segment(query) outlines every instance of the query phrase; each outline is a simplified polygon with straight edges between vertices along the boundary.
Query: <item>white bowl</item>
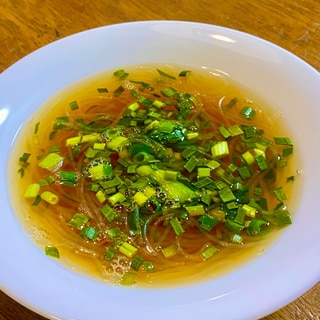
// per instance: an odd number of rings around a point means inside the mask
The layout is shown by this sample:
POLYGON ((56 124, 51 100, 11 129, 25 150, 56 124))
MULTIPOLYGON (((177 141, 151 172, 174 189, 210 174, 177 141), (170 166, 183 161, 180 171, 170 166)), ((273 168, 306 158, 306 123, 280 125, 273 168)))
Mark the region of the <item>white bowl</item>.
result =
POLYGON ((320 171, 318 161, 320 157, 318 138, 320 134, 320 76, 317 71, 292 54, 270 43, 244 33, 211 25, 186 22, 164 21, 149 21, 115 25, 94 29, 65 38, 42 48, 22 59, 0 75, 0 130, 1 144, 0 167, 1 172, 0 191, 1 206, 0 217, 1 224, 0 239, 0 289, 29 308, 51 319, 90 319, 138 317, 142 319, 198 319, 206 317, 224 319, 253 319, 262 317, 291 302, 320 280, 319 239, 320 211, 319 192, 320 171), (9 203, 7 170, 9 155, 17 133, 25 121, 51 96, 71 83, 94 73, 125 65, 143 63, 168 63, 188 65, 197 68, 204 66, 213 69, 218 69, 250 88, 257 95, 286 114, 289 129, 293 132, 293 139, 301 159, 302 179, 297 208, 293 225, 285 229, 267 252, 235 271, 210 281, 178 288, 164 289, 147 289, 111 287, 74 273, 48 258, 33 245, 25 233, 9 203))

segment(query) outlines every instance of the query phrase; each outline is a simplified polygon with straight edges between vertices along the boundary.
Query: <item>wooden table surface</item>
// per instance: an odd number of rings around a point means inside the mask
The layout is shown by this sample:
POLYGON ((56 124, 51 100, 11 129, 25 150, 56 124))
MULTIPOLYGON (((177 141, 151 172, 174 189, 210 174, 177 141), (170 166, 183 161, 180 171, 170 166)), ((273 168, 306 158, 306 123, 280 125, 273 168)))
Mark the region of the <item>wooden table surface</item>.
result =
MULTIPOLYGON (((320 0, 161 0, 97 0, 93 1, 73 0, 0 0, 0 73, 24 56, 48 43, 77 32, 100 26, 129 21, 150 20, 179 20, 201 22, 223 26, 244 31, 270 41, 292 52, 320 71, 320 0)), ((320 319, 320 282, 302 296, 280 310, 264 318, 264 320, 283 319, 320 319)), ((39 320, 44 318, 29 310, 16 302, 0 291, 0 320, 15 320, 19 319, 30 320, 39 320)))

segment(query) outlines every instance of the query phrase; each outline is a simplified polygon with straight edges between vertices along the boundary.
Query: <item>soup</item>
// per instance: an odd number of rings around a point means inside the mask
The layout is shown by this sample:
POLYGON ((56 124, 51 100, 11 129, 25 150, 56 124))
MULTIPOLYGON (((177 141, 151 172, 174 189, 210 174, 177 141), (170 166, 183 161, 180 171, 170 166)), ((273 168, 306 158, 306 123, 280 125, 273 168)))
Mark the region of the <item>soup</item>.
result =
POLYGON ((12 171, 15 176, 19 173, 19 194, 23 201, 12 201, 30 236, 49 256, 57 258, 73 270, 112 284, 151 286, 175 285, 208 279, 229 271, 265 251, 280 229, 292 223, 288 205, 296 172, 290 161, 293 151, 293 145, 283 126, 281 114, 260 104, 245 90, 233 84, 231 80, 215 71, 185 70, 177 66, 149 66, 143 65, 101 74, 74 85, 51 99, 23 128, 13 153, 14 163, 19 162, 12 171))

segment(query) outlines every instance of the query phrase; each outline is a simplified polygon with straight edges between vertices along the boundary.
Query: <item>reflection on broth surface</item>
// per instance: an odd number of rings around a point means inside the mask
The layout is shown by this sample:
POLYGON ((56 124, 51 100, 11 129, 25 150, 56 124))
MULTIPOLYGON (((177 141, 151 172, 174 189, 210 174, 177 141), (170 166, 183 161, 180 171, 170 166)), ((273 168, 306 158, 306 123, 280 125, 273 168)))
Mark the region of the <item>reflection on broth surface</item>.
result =
POLYGON ((266 250, 280 229, 292 223, 287 205, 294 176, 294 167, 288 161, 292 157, 293 145, 286 133, 279 113, 260 105, 251 95, 233 84, 231 80, 214 72, 187 69, 168 65, 152 66, 148 65, 121 69, 87 79, 61 92, 42 107, 25 126, 13 153, 14 167, 11 175, 17 175, 16 159, 20 157, 18 170, 21 177, 18 187, 24 201, 13 201, 20 218, 33 239, 49 256, 56 257, 74 270, 113 284, 152 286, 176 285, 209 279, 231 270, 266 250))

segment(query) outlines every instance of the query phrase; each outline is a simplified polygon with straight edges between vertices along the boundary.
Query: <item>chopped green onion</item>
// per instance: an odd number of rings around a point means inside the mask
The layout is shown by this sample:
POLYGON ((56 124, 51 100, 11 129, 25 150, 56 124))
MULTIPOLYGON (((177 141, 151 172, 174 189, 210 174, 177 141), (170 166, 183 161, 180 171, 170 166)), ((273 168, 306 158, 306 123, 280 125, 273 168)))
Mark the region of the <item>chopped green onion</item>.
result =
POLYGON ((76 173, 72 171, 61 171, 60 174, 60 184, 66 186, 75 186, 76 184, 76 173))
POLYGON ((72 217, 68 223, 68 224, 77 229, 81 230, 87 223, 90 219, 90 218, 85 215, 81 213, 75 213, 72 217))
POLYGON ((133 260, 132 261, 130 265, 130 267, 136 271, 138 271, 142 264, 143 264, 144 260, 141 256, 137 255, 135 255, 133 260))
POLYGON ((138 205, 138 206, 142 206, 148 199, 148 197, 142 192, 139 191, 134 194, 133 199, 138 205))
POLYGON ((108 93, 108 89, 106 88, 97 88, 98 93, 108 93))
POLYGON ((203 215, 205 214, 205 210, 203 206, 204 205, 196 205, 194 206, 186 206, 185 208, 191 217, 192 216, 196 216, 203 215))
POLYGON ((49 191, 45 191, 40 194, 41 199, 45 201, 50 204, 54 205, 58 203, 59 201, 59 197, 55 194, 49 191))
POLYGON ((35 198, 38 194, 40 190, 40 184, 36 183, 32 183, 34 184, 30 184, 24 194, 24 197, 27 198, 35 198))
POLYGON ((177 78, 165 72, 160 70, 161 69, 157 69, 158 73, 163 77, 171 79, 175 79, 177 78))
POLYGON ((189 173, 193 171, 197 165, 198 161, 198 159, 193 155, 192 155, 189 160, 188 160, 184 166, 184 167, 189 173))
POLYGON ((115 71, 114 72, 113 74, 121 80, 125 79, 129 74, 130 73, 128 73, 123 69, 119 69, 115 71))
POLYGON ((241 235, 235 234, 233 236, 232 234, 230 241, 234 243, 241 244, 243 243, 243 237, 239 236, 241 235))
POLYGON ((39 167, 46 169, 50 171, 54 171, 55 170, 61 166, 63 162, 63 157, 56 153, 49 153, 46 157, 41 160, 38 164, 39 167))
POLYGON ((151 272, 154 270, 154 266, 152 262, 150 261, 144 261, 142 264, 142 268, 144 271, 151 272))
POLYGON ((283 201, 287 199, 287 197, 283 188, 281 187, 275 187, 277 188, 273 188, 272 191, 276 197, 279 201, 283 201))
POLYGON ((75 145, 87 143, 92 142, 96 142, 100 137, 100 135, 96 133, 92 133, 92 134, 85 135, 81 135, 73 137, 66 139, 66 146, 75 146, 75 145))
POLYGON ((127 242, 125 242, 119 247, 119 251, 125 255, 130 258, 134 256, 137 253, 138 249, 129 243, 127 242))
POLYGON ((107 143, 107 148, 116 151, 118 151, 121 147, 123 145, 128 141, 128 138, 123 136, 115 136, 111 141, 107 143))
POLYGON ((185 232, 185 231, 182 226, 180 222, 177 217, 175 217, 170 220, 170 223, 176 235, 179 236, 183 233, 185 232))
POLYGON ((37 134, 39 129, 40 123, 41 122, 37 122, 35 125, 34 130, 34 134, 37 134))
POLYGON ((108 261, 112 261, 113 259, 116 255, 118 251, 117 249, 112 247, 108 247, 105 252, 104 257, 104 259, 108 261))
POLYGON ((206 215, 202 215, 198 220, 201 224, 200 225, 201 228, 209 232, 219 223, 219 220, 216 219, 210 216, 205 214, 206 215))
POLYGON ((60 258, 60 256, 58 248, 53 246, 46 246, 45 249, 45 254, 48 256, 55 258, 60 258))
POLYGON ((255 159, 260 170, 266 170, 268 168, 268 164, 263 155, 257 155, 255 159))
POLYGON ((134 284, 136 279, 137 274, 132 272, 126 272, 126 274, 125 272, 119 281, 120 284, 126 286, 130 286, 134 284))
POLYGON ((121 95, 125 90, 123 86, 120 85, 113 93, 114 96, 117 97, 121 95))
POLYGON ((105 164, 99 164, 95 166, 89 168, 89 170, 90 176, 92 180, 101 180, 107 178, 111 178, 113 173, 111 164, 107 163, 103 163, 105 164))
POLYGON ((174 256, 178 253, 178 248, 176 244, 171 244, 173 245, 170 245, 161 249, 162 252, 165 258, 170 258, 174 256))
POLYGON ((107 204, 105 205, 101 208, 100 207, 100 211, 106 219, 110 222, 111 222, 115 219, 116 215, 117 215, 115 210, 114 209, 110 207, 111 206, 107 204))
POLYGON ((280 210, 275 212, 275 223, 277 227, 283 227, 283 226, 292 224, 291 216, 288 210, 280 210))
POLYGON ((236 198, 232 191, 229 187, 226 187, 218 191, 218 193, 221 199, 224 203, 236 200, 236 198))
POLYGON ((205 177, 210 177, 211 175, 211 169, 209 168, 205 168, 199 167, 198 169, 198 173, 197 175, 199 179, 205 177))
POLYGON ((287 157, 293 153, 293 147, 287 147, 289 148, 284 148, 282 151, 282 157, 287 157))
POLYGON ((204 249, 202 253, 201 253, 203 258, 206 260, 207 260, 213 256, 214 254, 218 252, 218 248, 212 245, 204 249))
POLYGON ((290 138, 286 137, 274 137, 274 140, 276 144, 281 145, 288 145, 292 146, 292 142, 291 142, 290 138))
POLYGON ((226 139, 230 138, 232 135, 229 131, 228 129, 227 129, 222 125, 218 127, 218 129, 221 135, 226 139))
POLYGON ((126 197, 120 192, 118 192, 114 194, 108 198, 108 202, 109 201, 111 205, 114 205, 118 203, 124 202, 126 199, 126 197))
POLYGON ((181 77, 185 77, 192 72, 189 70, 184 70, 180 72, 179 75, 181 77))
POLYGON ((95 241, 98 237, 100 233, 98 230, 91 226, 87 226, 83 228, 80 234, 82 237, 86 239, 91 241, 95 241))
POLYGON ((69 106, 72 111, 79 109, 79 106, 77 101, 73 101, 69 103, 69 106))
POLYGON ((228 143, 225 141, 220 141, 213 144, 213 146, 211 148, 211 153, 214 160, 216 160, 224 157, 227 155, 229 155, 229 150, 228 143))
POLYGON ((240 112, 240 116, 241 115, 245 118, 251 120, 254 118, 256 113, 254 109, 248 106, 244 107, 240 112))

